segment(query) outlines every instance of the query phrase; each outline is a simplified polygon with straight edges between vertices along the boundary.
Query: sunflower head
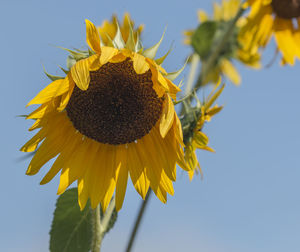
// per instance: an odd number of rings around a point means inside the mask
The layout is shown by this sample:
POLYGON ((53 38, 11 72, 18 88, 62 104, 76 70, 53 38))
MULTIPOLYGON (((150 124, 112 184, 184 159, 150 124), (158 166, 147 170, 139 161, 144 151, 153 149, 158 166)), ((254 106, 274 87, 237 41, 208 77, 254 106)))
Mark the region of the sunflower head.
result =
POLYGON ((209 140, 205 133, 201 132, 205 123, 210 121, 212 117, 218 113, 222 110, 223 106, 213 105, 218 97, 222 92, 225 86, 223 85, 219 89, 220 81, 214 88, 207 98, 202 103, 198 100, 197 106, 189 109, 182 120, 185 148, 184 152, 185 154, 185 159, 190 168, 189 175, 190 179, 192 179, 195 172, 198 173, 199 171, 202 176, 202 171, 196 155, 196 150, 199 149, 208 150, 206 151, 214 152, 214 150, 210 147, 208 145, 209 140))
POLYGON ((186 170, 191 170, 185 163, 183 149, 183 136, 180 122, 175 111, 173 102, 179 89, 172 81, 180 72, 168 73, 160 66, 165 57, 154 59, 162 39, 154 46, 144 50, 141 45, 132 28, 131 22, 127 21, 128 29, 123 27, 128 33, 128 37, 124 39, 118 23, 114 38, 110 38, 111 46, 102 46, 99 32, 92 22, 86 19, 86 31, 89 50, 85 51, 76 50, 70 51, 73 61, 65 76, 55 80, 39 93, 28 105, 40 104, 39 108, 32 112, 27 118, 36 120, 30 130, 41 129, 38 133, 22 147, 21 151, 29 152, 37 150, 28 167, 27 174, 32 175, 37 173, 44 164, 55 158, 53 165, 40 184, 48 183, 57 173, 61 171, 58 194, 62 193, 76 180, 78 184, 78 196, 79 204, 82 210, 90 197, 92 207, 95 208, 100 202, 104 212, 115 192, 116 210, 121 209, 124 198, 128 176, 130 176, 133 184, 140 195, 144 198, 150 186, 162 203, 167 201, 167 193, 172 195, 174 191, 172 183, 176 178, 176 163, 186 170))
MULTIPOLYGON (((192 45, 194 50, 200 57, 203 62, 204 62, 208 59, 215 47, 215 46, 220 40, 228 26, 231 24, 232 20, 237 14, 241 5, 241 0, 223 0, 221 4, 214 3, 213 7, 214 11, 213 15, 211 18, 202 10, 198 11, 199 27, 195 30, 189 30, 184 33, 186 37, 184 43, 192 45)), ((220 75, 225 75, 235 84, 240 84, 240 77, 237 71, 231 62, 232 59, 236 59, 242 63, 252 67, 259 67, 260 56, 259 55, 257 49, 247 50, 243 45, 243 37, 240 36, 240 30, 244 23, 241 18, 236 24, 233 30, 218 58, 213 69, 208 76, 205 82, 212 82, 217 83, 220 75)))

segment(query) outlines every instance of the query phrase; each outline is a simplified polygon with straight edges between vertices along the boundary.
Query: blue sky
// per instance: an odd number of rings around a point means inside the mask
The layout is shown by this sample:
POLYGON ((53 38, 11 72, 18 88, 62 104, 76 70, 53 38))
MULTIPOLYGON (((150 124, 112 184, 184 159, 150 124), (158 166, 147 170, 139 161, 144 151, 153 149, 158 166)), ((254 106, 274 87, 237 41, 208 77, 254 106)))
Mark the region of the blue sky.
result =
MULTIPOLYGON (((278 61, 270 68, 257 71, 238 66, 243 79, 241 87, 235 87, 229 82, 218 103, 226 105, 224 110, 210 122, 204 130, 210 138, 210 145, 216 150, 215 154, 199 152, 199 159, 204 172, 204 180, 197 176, 191 183, 185 174, 178 170, 178 180, 175 184, 175 196, 169 198, 165 206, 157 198, 152 197, 133 251, 154 251, 257 252, 295 252, 300 251, 300 199, 299 130, 300 126, 299 111, 300 104, 299 63, 292 67, 280 67, 278 61)), ((55 204, 58 178, 44 186, 40 186, 39 182, 47 170, 46 166, 37 176, 29 177, 24 174, 30 160, 20 161, 22 154, 18 150, 32 135, 26 131, 31 123, 15 116, 25 114, 33 109, 24 107, 35 94, 50 82, 43 73, 43 64, 51 74, 59 74, 58 65, 65 65, 66 53, 54 46, 61 46, 69 48, 85 46, 85 17, 99 25, 113 13, 123 16, 124 12, 129 11, 137 24, 145 24, 143 40, 146 47, 158 41, 166 25, 167 32, 160 50, 161 56, 174 42, 174 49, 163 65, 170 72, 182 66, 190 50, 182 44, 182 30, 197 26, 196 10, 201 7, 211 13, 211 1, 126 1, 64 0, 42 1, 0 0, 0 23, 2 36, 0 42, 2 60, 0 62, 2 89, 0 103, 2 120, 0 131, 2 143, 1 148, 1 185, 0 196, 2 200, 0 234, 1 239, 0 250, 10 252, 41 252, 48 251, 49 231, 55 204)), ((127 192, 124 205, 115 228, 108 234, 103 243, 103 251, 123 251, 140 203, 140 198, 130 185, 127 192)), ((272 41, 263 57, 265 64, 272 59, 275 47, 272 41)), ((187 68, 181 77, 187 77, 187 68)))

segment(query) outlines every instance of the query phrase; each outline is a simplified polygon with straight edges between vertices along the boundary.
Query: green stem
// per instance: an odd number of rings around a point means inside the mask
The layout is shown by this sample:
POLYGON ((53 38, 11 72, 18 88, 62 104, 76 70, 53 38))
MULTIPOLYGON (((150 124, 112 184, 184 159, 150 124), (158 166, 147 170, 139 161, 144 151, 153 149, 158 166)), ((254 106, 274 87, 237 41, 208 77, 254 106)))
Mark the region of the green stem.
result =
POLYGON ((127 245, 126 252, 130 252, 134 243, 136 236, 138 230, 144 213, 148 202, 149 202, 150 195, 152 192, 152 190, 150 188, 149 190, 144 201, 142 203, 140 208, 139 213, 136 219, 134 227, 131 233, 130 239, 127 245))
POLYGON ((94 252, 100 252, 101 245, 102 239, 102 235, 100 219, 101 218, 100 213, 100 204, 94 209, 92 209, 92 213, 93 231, 92 243, 92 247, 91 251, 94 252))
POLYGON ((102 232, 106 231, 110 220, 113 212, 115 208, 115 198, 113 198, 110 203, 103 217, 102 222, 103 231, 102 232))
POLYGON ((199 55, 195 53, 194 52, 191 56, 190 70, 188 76, 185 92, 185 95, 189 94, 191 92, 193 83, 194 83, 195 78, 197 71, 198 66, 200 59, 199 55))

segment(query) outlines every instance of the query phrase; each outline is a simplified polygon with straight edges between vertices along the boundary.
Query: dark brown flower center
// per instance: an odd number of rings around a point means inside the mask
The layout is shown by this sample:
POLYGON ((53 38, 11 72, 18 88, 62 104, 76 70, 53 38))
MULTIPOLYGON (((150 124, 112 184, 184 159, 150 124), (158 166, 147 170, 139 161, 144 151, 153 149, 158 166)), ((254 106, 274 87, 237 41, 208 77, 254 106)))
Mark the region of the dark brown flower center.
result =
POLYGON ((300 0, 272 0, 272 4, 271 2, 274 11, 278 16, 285 19, 289 19, 293 18, 300 17, 300 0))
POLYGON ((153 84, 151 78, 152 75, 150 70, 143 74, 137 74, 134 69, 132 61, 129 59, 119 63, 108 63, 104 65, 98 70, 90 73, 91 81, 87 90, 83 91, 76 86, 75 87, 68 104, 66 108, 67 114, 76 129, 82 134, 99 142, 115 145, 130 143, 148 134, 160 117, 162 109, 163 98, 159 98, 153 88, 153 84))

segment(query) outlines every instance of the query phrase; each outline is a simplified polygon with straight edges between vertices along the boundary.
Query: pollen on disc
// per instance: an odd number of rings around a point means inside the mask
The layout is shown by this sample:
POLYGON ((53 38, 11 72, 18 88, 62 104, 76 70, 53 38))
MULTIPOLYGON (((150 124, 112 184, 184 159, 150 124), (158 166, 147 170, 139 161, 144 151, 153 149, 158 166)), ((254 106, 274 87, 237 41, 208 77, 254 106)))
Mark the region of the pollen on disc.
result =
POLYGON ((68 104, 66 108, 67 114, 76 129, 82 134, 99 142, 114 145, 124 144, 133 142, 149 133, 159 119, 162 111, 163 98, 159 98, 153 88, 153 84, 151 79, 152 75, 150 70, 143 74, 138 74, 134 71, 132 60, 126 59, 125 61, 117 63, 108 63, 104 65, 97 71, 90 72, 90 81, 89 88, 84 92, 76 86, 75 87, 68 104))

